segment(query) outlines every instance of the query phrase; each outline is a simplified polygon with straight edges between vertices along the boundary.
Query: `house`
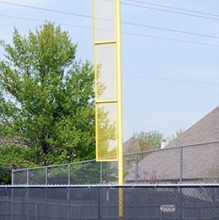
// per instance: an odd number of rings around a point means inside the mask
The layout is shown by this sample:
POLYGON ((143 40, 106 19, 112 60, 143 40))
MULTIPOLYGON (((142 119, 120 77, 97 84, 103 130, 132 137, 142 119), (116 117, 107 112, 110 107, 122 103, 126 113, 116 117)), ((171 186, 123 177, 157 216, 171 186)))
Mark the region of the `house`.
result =
POLYGON ((219 110, 219 106, 212 111, 192 126, 181 135, 170 143, 163 149, 148 152, 142 160, 128 171, 128 173, 125 178, 125 182, 128 183, 136 182, 141 183, 188 183, 219 182, 219 110))

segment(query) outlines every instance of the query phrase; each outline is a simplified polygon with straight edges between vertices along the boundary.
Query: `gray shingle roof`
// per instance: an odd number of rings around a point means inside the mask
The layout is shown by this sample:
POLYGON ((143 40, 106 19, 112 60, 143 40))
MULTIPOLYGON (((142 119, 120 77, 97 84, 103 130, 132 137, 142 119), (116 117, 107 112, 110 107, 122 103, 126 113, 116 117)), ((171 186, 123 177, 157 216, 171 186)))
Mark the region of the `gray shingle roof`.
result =
POLYGON ((196 123, 187 130, 180 136, 174 140, 169 144, 165 147, 173 147, 183 145, 193 144, 197 143, 208 142, 212 141, 219 140, 219 106, 209 113, 196 123))
MULTIPOLYGON (((183 147, 182 156, 183 156, 182 165, 180 162, 181 155, 179 146, 182 146, 199 143, 205 143, 219 140, 219 107, 218 107, 204 117, 196 123, 175 140, 166 146, 164 150, 156 151, 149 154, 142 160, 139 162, 138 173, 138 181, 145 182, 179 182, 180 178, 180 171, 182 168, 182 176, 183 180, 189 182, 204 181, 209 178, 214 179, 219 177, 219 143, 198 145, 197 146, 183 147)), ((135 167, 130 169, 128 174, 125 178, 126 182, 131 182, 135 180, 135 167)))

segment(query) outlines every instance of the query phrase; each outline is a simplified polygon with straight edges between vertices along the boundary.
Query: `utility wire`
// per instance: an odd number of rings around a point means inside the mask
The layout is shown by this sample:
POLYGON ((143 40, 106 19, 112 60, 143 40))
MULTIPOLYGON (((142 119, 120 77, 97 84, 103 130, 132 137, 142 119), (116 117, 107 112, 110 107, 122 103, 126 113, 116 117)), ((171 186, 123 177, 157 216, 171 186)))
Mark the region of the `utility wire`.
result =
MULTIPOLYGON (((123 32, 125 31, 121 32, 126 35, 130 35, 135 36, 144 37, 157 39, 166 40, 178 42, 188 43, 193 44, 203 45, 208 46, 219 47, 219 45, 215 44, 211 44, 199 42, 193 41, 189 41, 177 39, 169 38, 162 37, 150 35, 139 34, 128 32, 123 32)), ((13 16, 6 15, 0 14, 1 17, 5 17, 10 18, 24 20, 36 22, 40 22, 43 23, 46 21, 44 20, 32 19, 28 18, 13 16)), ((77 25, 62 23, 56 23, 60 25, 75 27, 78 28, 88 29, 93 30, 93 28, 92 27, 77 25)), ((106 31, 113 32, 113 31, 101 29, 97 29, 100 31, 106 31)))
POLYGON ((213 82, 207 82, 195 81, 175 79, 163 78, 150 77, 140 76, 139 76, 124 75, 122 76, 127 78, 146 79, 152 80, 167 81, 179 82, 188 83, 202 84, 211 85, 217 85, 216 81, 215 83, 213 82))
POLYGON ((22 7, 34 9, 39 10, 47 11, 57 13, 63 14, 76 16, 88 18, 93 19, 93 17, 91 16, 78 14, 69 12, 67 12, 56 10, 45 8, 38 7, 32 6, 21 4, 8 2, 2 1, 0 1, 0 3, 12 5, 22 7))
MULTIPOLYGON (((183 34, 199 36, 203 37, 214 38, 219 39, 219 37, 217 36, 208 35, 191 32, 178 30, 165 28, 153 26, 141 24, 139 24, 128 22, 122 22, 122 24, 130 25, 135 26, 149 28, 161 30, 166 31, 175 32, 183 34)), ((10 4, 13 5, 30 8, 40 10, 48 11, 56 13, 67 14, 75 16, 85 17, 86 18, 93 19, 93 16, 91 16, 79 14, 72 13, 49 9, 36 7, 32 6, 30 6, 14 3, 10 3, 2 1, 0 1, 0 3, 10 4)), ((106 20, 114 22, 113 20, 98 18, 99 19, 106 20)), ((108 1, 110 0, 106 0, 104 1, 108 1)))
MULTIPOLYGON (((158 4, 150 3, 142 1, 132 0, 126 0, 128 1, 136 3, 136 2, 138 3, 150 5, 161 7, 173 9, 178 10, 185 11, 193 13, 206 15, 219 17, 219 15, 218 14, 214 14, 202 12, 192 10, 181 8, 174 7, 158 4)), ((58 10, 48 9, 39 7, 31 6, 15 3, 10 2, 0 1, 0 3, 13 5, 23 7, 48 11, 59 13, 72 15, 85 17, 90 18, 92 18, 92 16, 82 15, 74 13, 60 11, 58 10)), ((128 3, 121 2, 123 3, 120 4, 123 4, 128 5, 128 3)), ((132 6, 137 6, 142 7, 142 5, 134 5, 132 6)), ((209 17, 204 17, 202 18, 211 19, 210 17, 209 17)), ((191 16, 191 14, 184 14, 187 15, 191 16)), ((158 10, 155 8, 150 8, 156 10, 158 10)), ((109 0, 103 0, 106 1, 111 1, 109 0)), ((172 12, 174 11, 170 11, 168 12, 172 12)))
POLYGON ((202 12, 193 10, 185 9, 186 8, 181 8, 169 6, 164 5, 160 4, 156 4, 143 1, 135 0, 126 0, 130 2, 145 4, 148 5, 152 5, 154 6, 168 8, 176 10, 184 11, 193 13, 207 15, 212 16, 219 17, 219 15, 218 14, 214 14, 202 12))
POLYGON ((175 32, 183 34, 193 35, 200 36, 204 37, 213 38, 219 39, 219 37, 217 36, 208 35, 202 34, 191 32, 184 31, 173 29, 164 28, 153 26, 141 24, 139 24, 128 22, 121 22, 124 24, 129 25, 142 27, 156 29, 166 31, 175 32))
MULTIPOLYGON (((47 20, 41 20, 28 18, 13 16, 0 14, 0 17, 4 17, 16 19, 17 19, 30 21, 43 23, 47 20)), ((66 26, 70 26, 80 28, 89 29, 93 30, 93 29, 92 27, 77 25, 62 23, 57 23, 57 24, 66 26)), ((105 31, 107 31, 106 29, 105 31)))
MULTIPOLYGON (((5 1, 0 1, 0 3, 8 4, 23 7, 41 10, 70 15, 88 18, 93 19, 93 17, 91 16, 73 13, 56 10, 49 9, 31 6, 14 3, 4 2, 5 1)), ((140 78, 154 80, 171 81, 178 82, 195 83, 202 84, 217 85, 217 83, 192 81, 184 80, 169 79, 161 78, 146 77, 142 76, 137 76, 123 75, 124 77, 131 78, 140 78)), ((160 37, 141 34, 130 33, 128 32, 123 32, 123 34, 138 36, 145 37, 161 39, 173 41, 183 42, 188 43, 205 45, 218 47, 219 45, 209 44, 197 42, 180 40, 160 37)), ((126 22, 121 22, 129 25, 133 25, 145 27, 171 31, 187 34, 191 34, 201 36, 215 38, 219 38, 215 36, 205 35, 194 33, 177 30, 168 29, 151 26, 141 24, 137 24, 126 22)), ((139 1, 134 1, 140 3, 163 7, 169 8, 173 9, 186 11, 194 13, 204 14, 212 16, 216 16, 219 17, 219 15, 212 14, 201 12, 189 10, 188 9, 176 8, 168 6, 161 5, 155 4, 139 1)), ((25 18, 0 14, 0 16, 5 17, 19 19, 32 21, 37 22, 44 22, 46 21, 35 19, 25 18)), ((69 26, 80 28, 89 29, 94 29, 91 27, 84 26, 78 25, 76 25, 61 23, 58 24, 69 26)), ((197 16, 183 13, 184 15, 186 15, 210 19, 209 17, 197 16)), ((171 11, 164 10, 146 7, 144 8, 147 8, 157 10, 168 11, 166 12, 173 12, 171 11)), ((131 5, 132 6, 141 7, 143 6, 137 5, 131 5)), ((125 3, 121 3, 123 4, 130 5, 130 4, 125 3)), ((219 20, 219 19, 212 19, 214 20, 219 20)), ((107 30, 101 30, 104 31, 109 31, 107 30)), ((178 13, 178 14, 182 14, 182 13, 178 13)))
MULTIPOLYGON (((165 9, 154 8, 152 7, 145 6, 139 5, 128 3, 123 3, 121 4, 126 5, 136 7, 149 9, 154 10, 166 12, 171 13, 183 15, 195 17, 204 19, 213 20, 219 20, 219 18, 216 18, 204 16, 191 14, 180 12, 173 11, 165 9)), ((107 1, 109 0, 104 0, 107 1)))
MULTIPOLYGON (((62 11, 45 8, 38 7, 21 4, 15 3, 10 2, 0 1, 0 3, 5 4, 12 5, 29 8, 41 10, 47 11, 64 14, 69 15, 73 15, 82 17, 93 18, 92 16, 86 15, 82 15, 74 13, 68 12, 64 12, 62 11)), ((212 14, 203 12, 195 11, 187 9, 179 8, 157 4, 149 3, 140 1, 128 0, 126 1, 130 1, 145 4, 157 6, 162 7, 169 8, 177 10, 185 11, 195 13, 207 15, 219 17, 219 15, 215 14, 212 14)), ((216 19, 208 17, 195 15, 183 13, 166 10, 155 8, 145 7, 141 5, 134 5, 127 3, 122 2, 121 4, 144 8, 146 8, 163 11, 179 14, 181 14, 185 15, 198 17, 208 19, 219 20, 219 19, 216 19)), ((113 1, 111 0, 103 0, 106 1, 113 1)))
POLYGON ((136 36, 143 37, 158 39, 172 41, 186 43, 195 44, 208 46, 219 47, 219 45, 215 44, 211 44, 199 42, 193 41, 189 41, 177 39, 169 38, 162 37, 150 35, 141 34, 137 34, 128 32, 121 32, 124 34, 136 36))
MULTIPOLYGON (((123 77, 130 78, 134 78, 154 80, 167 81, 181 82, 188 83, 206 84, 213 85, 217 85, 217 83, 205 82, 192 81, 184 80, 170 79, 150 77, 139 76, 123 75, 123 77)), ((195 44, 199 44, 211 46, 219 47, 219 45, 208 44, 196 42, 189 41, 177 40, 168 38, 156 37, 157 36, 143 35, 135 34, 133 33, 123 32, 123 34, 139 36, 153 38, 168 40, 175 41, 190 43, 195 44)), ((45 22, 42 20, 33 19, 17 17, 13 16, 3 15, 0 14, 0 16, 11 18, 14 18, 19 19, 32 21, 37 22, 45 22)), ((84 26, 68 24, 61 24, 64 25, 71 26, 79 28, 89 29, 91 30, 94 28, 84 26)))
MULTIPOLYGON (((143 1, 133 0, 125 0, 127 1, 135 3, 140 3, 140 4, 136 5, 132 5, 135 6, 143 7, 142 6, 141 4, 152 5, 152 6, 161 7, 168 8, 176 10, 184 11, 193 13, 207 15, 219 17, 219 15, 218 14, 214 14, 208 13, 192 10, 187 9, 183 8, 173 7, 160 4, 156 4, 143 1)), ((115 1, 111 0, 102 0, 105 1, 112 2, 112 3, 115 1)), ((127 5, 129 4, 123 2, 120 4, 127 4, 127 5)), ((150 8, 153 9, 155 8, 150 8)), ((172 12, 171 10, 170 12, 172 12)))

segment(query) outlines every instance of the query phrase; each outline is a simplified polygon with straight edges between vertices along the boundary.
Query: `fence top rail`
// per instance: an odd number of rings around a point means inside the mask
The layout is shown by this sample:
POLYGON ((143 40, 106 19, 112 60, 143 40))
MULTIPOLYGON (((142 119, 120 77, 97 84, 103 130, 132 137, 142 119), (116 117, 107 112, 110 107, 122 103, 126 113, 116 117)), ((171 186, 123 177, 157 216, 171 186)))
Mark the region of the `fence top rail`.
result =
POLYGON ((168 150, 181 148, 190 147, 204 145, 210 144, 214 144, 219 143, 219 140, 215 140, 217 141, 205 142, 197 143, 193 144, 183 145, 171 147, 159 149, 151 150, 137 152, 131 153, 127 153, 123 155, 125 156, 129 156, 139 154, 146 153, 150 153, 155 152, 168 150))
MULTIPOLYGON (((129 156, 139 154, 145 153, 149 153, 163 151, 169 150, 178 149, 186 147, 198 146, 202 145, 213 144, 219 143, 219 140, 215 140, 217 141, 206 142, 196 143, 195 144, 183 145, 172 147, 160 149, 151 150, 138 152, 131 153, 127 153, 122 156, 129 156)), ((20 169, 12 170, 12 173, 24 171, 38 169, 42 169, 58 167, 65 166, 73 165, 78 164, 82 164, 92 162, 98 162, 94 159, 91 160, 81 161, 69 163, 61 164, 57 164, 45 166, 36 167, 28 168, 24 168, 20 169)))
POLYGON ((68 166, 68 165, 81 164, 92 162, 96 162, 96 160, 94 159, 91 160, 81 161, 69 163, 61 164, 57 164, 45 166, 36 167, 28 168, 24 168, 20 169, 12 170, 12 174, 14 172, 17 172, 29 170, 40 169, 44 169, 53 167, 68 166))
POLYGON ((123 185, 115 184, 100 184, 96 185, 93 184, 89 185, 0 185, 0 188, 217 188, 215 187, 219 188, 219 184, 121 184, 123 185))

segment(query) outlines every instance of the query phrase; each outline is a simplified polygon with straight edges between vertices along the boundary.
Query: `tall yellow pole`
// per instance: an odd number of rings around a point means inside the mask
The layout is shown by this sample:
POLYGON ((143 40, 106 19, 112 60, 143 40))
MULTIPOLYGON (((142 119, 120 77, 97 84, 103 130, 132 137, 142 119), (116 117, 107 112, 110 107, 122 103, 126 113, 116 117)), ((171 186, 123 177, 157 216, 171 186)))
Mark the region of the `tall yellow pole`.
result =
POLYGON ((122 55, 121 36, 121 5, 120 0, 116 0, 116 38, 117 46, 116 44, 117 64, 117 77, 118 101, 118 111, 117 115, 118 119, 118 178, 119 176, 118 182, 119 184, 123 184, 124 183, 123 172, 123 134, 122 115, 122 55))
MULTIPOLYGON (((124 183, 123 172, 123 139, 122 104, 122 59, 121 26, 121 0, 108 1, 98 0, 93 0, 94 4, 94 55, 95 57, 94 61, 95 71, 95 92, 96 138, 96 159, 99 161, 107 161, 118 160, 118 184, 121 185, 124 183), (106 108, 105 116, 108 121, 116 125, 115 130, 115 139, 111 140, 107 130, 101 129, 102 127, 105 128, 105 120, 99 119, 100 115, 97 111, 106 108), (103 142, 114 147, 113 151, 115 155, 105 150, 103 142), (104 85, 105 87, 104 91, 98 90, 98 83, 104 85), (105 28, 110 27, 109 30, 102 30, 103 26, 105 28), (111 31, 110 28, 113 29, 114 34, 110 35, 111 31), (114 56, 110 54, 112 49, 114 56), (102 66, 98 70, 98 64, 102 66), (113 22, 113 25, 110 24, 109 22, 113 22), (110 78, 109 77, 114 75, 114 77, 110 78), (108 106, 110 110, 107 110, 108 106)), ((119 187, 118 194, 118 208, 119 220, 123 220, 123 189, 119 187)))
MULTIPOLYGON (((118 104, 117 108, 118 108, 117 114, 118 120, 118 182, 120 186, 124 183, 123 170, 123 136, 122 107, 122 53, 121 32, 121 4, 120 0, 116 0, 116 40, 117 44, 116 45, 117 65, 117 87, 118 91, 117 92, 118 96, 118 100, 117 104, 118 104)), ((119 188, 118 202, 119 210, 118 209, 119 215, 119 220, 123 220, 123 189, 119 188)))

